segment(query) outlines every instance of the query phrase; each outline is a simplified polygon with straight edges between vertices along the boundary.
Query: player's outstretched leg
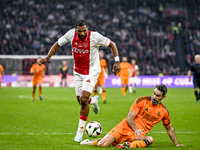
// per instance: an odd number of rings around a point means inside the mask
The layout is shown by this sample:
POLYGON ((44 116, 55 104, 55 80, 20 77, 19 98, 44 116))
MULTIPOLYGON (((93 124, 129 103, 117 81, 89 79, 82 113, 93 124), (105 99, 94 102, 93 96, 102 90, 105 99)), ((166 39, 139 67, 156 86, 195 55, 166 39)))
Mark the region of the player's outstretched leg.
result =
POLYGON ((85 139, 87 140, 83 140, 80 144, 81 145, 93 145, 91 144, 95 141, 93 140, 85 139))
POLYGON ((141 140, 137 140, 132 142, 125 142, 122 144, 120 144, 116 146, 118 149, 122 149, 135 148, 143 148, 148 146, 152 144, 153 142, 153 138, 151 136, 147 136, 141 140))

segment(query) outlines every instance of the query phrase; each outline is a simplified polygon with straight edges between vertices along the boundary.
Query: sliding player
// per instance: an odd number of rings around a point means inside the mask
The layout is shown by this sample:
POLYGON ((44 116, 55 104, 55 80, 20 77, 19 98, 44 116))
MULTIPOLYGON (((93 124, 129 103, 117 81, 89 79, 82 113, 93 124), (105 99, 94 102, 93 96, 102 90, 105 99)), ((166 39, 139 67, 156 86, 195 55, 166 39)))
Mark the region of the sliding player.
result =
POLYGON ((186 146, 178 143, 176 138, 174 129, 171 124, 169 115, 168 111, 164 105, 161 101, 166 97, 167 92, 167 88, 164 84, 160 84, 155 86, 152 96, 144 96, 137 98, 131 107, 126 118, 124 119, 106 134, 103 138, 104 139, 89 140, 85 140, 80 143, 82 145, 91 145, 105 147, 118 144, 117 148, 121 149, 130 148, 143 148, 148 146, 152 144, 154 139, 150 136, 145 136, 147 132, 149 132, 153 126, 154 126, 161 121, 162 121, 167 133, 174 144, 176 146, 186 146), (122 142, 126 142, 122 144, 120 144, 122 142))

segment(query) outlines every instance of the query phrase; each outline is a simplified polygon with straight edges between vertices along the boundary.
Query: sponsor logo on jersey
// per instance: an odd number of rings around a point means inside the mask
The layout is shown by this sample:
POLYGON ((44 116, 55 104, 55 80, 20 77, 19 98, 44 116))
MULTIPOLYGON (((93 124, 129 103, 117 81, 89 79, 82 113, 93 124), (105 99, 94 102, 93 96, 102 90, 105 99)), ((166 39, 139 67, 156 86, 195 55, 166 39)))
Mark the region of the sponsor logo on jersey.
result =
POLYGON ((72 47, 73 51, 73 52, 78 53, 86 54, 90 52, 89 51, 88 49, 83 49, 75 47, 72 47))

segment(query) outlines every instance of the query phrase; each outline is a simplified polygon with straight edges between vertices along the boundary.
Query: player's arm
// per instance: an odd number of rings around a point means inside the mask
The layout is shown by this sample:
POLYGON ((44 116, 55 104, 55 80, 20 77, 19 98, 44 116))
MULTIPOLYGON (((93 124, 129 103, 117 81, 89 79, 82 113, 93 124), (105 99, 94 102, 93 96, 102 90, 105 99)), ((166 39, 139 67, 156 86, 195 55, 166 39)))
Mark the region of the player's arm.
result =
POLYGON ((176 138, 174 128, 173 129, 172 125, 171 125, 167 127, 165 127, 168 135, 176 147, 177 146, 184 146, 186 145, 180 144, 178 143, 176 138))
POLYGON ((108 75, 109 75, 107 66, 104 70, 106 74, 106 78, 108 81, 108 75))
POLYGON ((54 44, 50 49, 48 53, 46 58, 41 59, 38 63, 38 64, 42 64, 47 62, 47 60, 48 62, 51 57, 60 47, 58 43, 59 42, 55 42, 54 44))
POLYGON ((45 69, 44 67, 43 74, 43 78, 45 75, 46 67, 45 69))
POLYGON ((115 58, 115 64, 113 66, 113 70, 112 71, 116 74, 120 72, 120 62, 119 57, 118 50, 115 43, 111 41, 110 40, 110 44, 107 46, 112 49, 111 50, 115 58))
POLYGON ((137 128, 135 124, 134 119, 137 115, 136 113, 130 110, 127 116, 127 122, 128 124, 135 133, 136 136, 138 136, 142 135, 144 130, 141 130, 137 128))
POLYGON ((188 70, 188 76, 190 82, 191 80, 191 72, 192 74, 191 70, 188 70))

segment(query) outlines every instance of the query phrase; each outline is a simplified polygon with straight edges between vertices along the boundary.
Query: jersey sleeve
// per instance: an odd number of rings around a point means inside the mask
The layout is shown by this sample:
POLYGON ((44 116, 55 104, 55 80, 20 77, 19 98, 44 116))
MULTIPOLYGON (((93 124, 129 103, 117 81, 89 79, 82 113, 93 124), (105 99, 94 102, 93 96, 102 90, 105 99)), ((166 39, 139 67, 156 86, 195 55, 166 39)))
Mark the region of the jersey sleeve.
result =
POLYGON ((76 29, 73 29, 69 30, 69 31, 64 34, 66 35, 64 35, 58 39, 58 45, 61 46, 62 46, 71 41, 72 37, 74 36, 75 30, 76 29))
POLYGON ((32 72, 36 70, 35 67, 34 63, 30 69, 30 72, 32 72))
POLYGON ((143 104, 143 101, 140 101, 141 97, 140 97, 138 98, 137 98, 131 107, 130 110, 136 113, 137 115, 140 109, 143 104))
POLYGON ((168 111, 166 111, 164 116, 162 120, 164 126, 167 127, 171 125, 170 119, 168 111))
POLYGON ((106 37, 105 37, 97 32, 92 32, 93 36, 94 37, 96 41, 99 46, 104 46, 108 47, 110 43, 110 39, 106 37))
POLYGON ((135 71, 138 71, 139 69, 138 65, 135 65, 135 71))
POLYGON ((0 65, 0 71, 4 71, 4 69, 2 65, 0 65))

